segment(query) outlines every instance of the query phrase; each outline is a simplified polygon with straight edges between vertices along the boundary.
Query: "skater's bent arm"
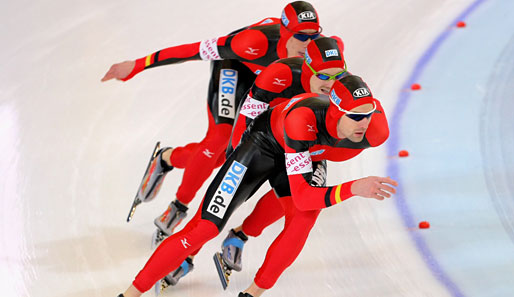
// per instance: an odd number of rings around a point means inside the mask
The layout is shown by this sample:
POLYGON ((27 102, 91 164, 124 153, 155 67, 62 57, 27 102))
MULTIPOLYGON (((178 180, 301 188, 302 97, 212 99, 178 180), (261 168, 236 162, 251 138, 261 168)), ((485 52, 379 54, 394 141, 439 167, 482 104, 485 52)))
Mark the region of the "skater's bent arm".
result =
POLYGON ((293 201, 298 209, 303 210, 312 210, 325 208, 343 201, 353 196, 350 189, 353 181, 332 187, 315 187, 310 185, 313 171, 312 160, 308 149, 314 144, 317 137, 316 117, 309 109, 298 108, 289 112, 284 121, 284 133, 286 168, 293 201), (304 127, 310 127, 308 130, 304 127))
MULTIPOLYGON (((312 162, 309 149, 314 143, 317 137, 316 119, 313 113, 306 109, 299 108, 290 112, 286 117, 284 121, 284 134, 286 161, 286 167, 293 201, 300 210, 312 210, 325 208, 340 203, 353 196, 359 196, 381 200, 390 197, 390 193, 395 193, 395 189, 391 186, 397 186, 397 182, 389 178, 377 177, 368 177, 343 183, 335 186, 327 187, 315 187, 310 185, 312 174, 312 162), (303 127, 313 127, 308 130, 303 127)), ((358 153, 363 150, 357 150, 358 153)))

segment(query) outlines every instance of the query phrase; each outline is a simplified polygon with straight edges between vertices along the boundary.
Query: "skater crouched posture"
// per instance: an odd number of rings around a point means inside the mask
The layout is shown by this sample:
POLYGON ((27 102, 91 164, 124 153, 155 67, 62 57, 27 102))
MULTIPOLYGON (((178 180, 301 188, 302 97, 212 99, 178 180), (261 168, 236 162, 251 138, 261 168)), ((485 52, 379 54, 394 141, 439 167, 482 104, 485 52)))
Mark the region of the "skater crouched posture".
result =
POLYGON ((127 297, 139 296, 168 273, 178 268, 185 259, 220 232, 233 212, 245 201, 267 180, 275 190, 286 215, 284 229, 269 248, 264 263, 259 270, 252 285, 240 296, 259 296, 267 289, 271 288, 281 274, 298 256, 321 209, 335 205, 353 196, 358 196, 382 200, 395 192, 396 182, 390 178, 368 177, 328 187, 314 187, 309 184, 312 177, 312 162, 324 159, 334 161, 348 160, 367 148, 380 145, 387 139, 389 132, 385 115, 379 101, 373 98, 366 84, 359 77, 351 75, 335 83, 330 93, 330 102, 323 101, 314 94, 303 94, 264 112, 254 120, 243 136, 241 143, 227 159, 208 189, 200 209, 192 220, 182 230, 163 241, 123 295, 127 297))
POLYGON ((317 12, 308 2, 296 1, 285 6, 281 18, 267 18, 257 23, 237 30, 226 36, 163 49, 147 56, 133 61, 128 61, 112 65, 102 80, 116 79, 126 81, 144 70, 165 65, 195 60, 212 60, 207 100, 208 110, 208 131, 204 139, 198 143, 191 143, 181 147, 157 149, 154 155, 153 162, 145 176, 128 219, 132 216, 135 208, 139 203, 149 201, 157 195, 161 183, 167 172, 174 168, 184 169, 184 175, 176 194, 176 200, 171 203, 166 211, 154 220, 158 229, 155 235, 157 242, 165 236, 169 236, 177 224, 186 216, 187 206, 195 196, 198 190, 216 167, 223 165, 225 150, 229 140, 237 108, 242 97, 252 84, 256 77, 264 68, 277 59, 298 56, 302 56, 308 43, 319 36, 321 32, 317 12))

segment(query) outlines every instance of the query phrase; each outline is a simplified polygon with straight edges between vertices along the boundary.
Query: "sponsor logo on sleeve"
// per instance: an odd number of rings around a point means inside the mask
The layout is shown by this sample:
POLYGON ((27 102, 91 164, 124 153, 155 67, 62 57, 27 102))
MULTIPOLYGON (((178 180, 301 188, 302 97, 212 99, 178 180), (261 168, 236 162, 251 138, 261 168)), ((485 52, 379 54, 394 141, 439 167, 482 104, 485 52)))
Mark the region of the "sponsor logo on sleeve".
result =
POLYGON ((215 195, 211 200, 208 207, 206 211, 219 218, 223 219, 224 215, 234 196, 242 180, 247 169, 247 167, 240 163, 234 160, 231 165, 229 169, 226 173, 221 183, 216 190, 215 195))
POLYGON ((235 117, 235 96, 238 78, 238 71, 231 69, 221 69, 220 81, 219 81, 218 104, 218 116, 222 117, 234 119, 235 117))
POLYGON ((325 151, 325 149, 322 149, 309 153, 313 156, 315 156, 323 154, 325 151))
POLYGON ((369 89, 363 87, 358 89, 353 92, 353 96, 358 98, 368 96, 370 95, 369 89))
POLYGON ((240 114, 241 114, 249 118, 253 119, 268 109, 269 105, 270 104, 254 99, 248 95, 240 110, 240 114))
POLYGON ((336 49, 332 49, 328 50, 325 50, 325 56, 328 58, 334 56, 339 56, 338 50, 336 49))
POLYGON ((334 89, 330 92, 330 96, 329 97, 332 102, 336 105, 337 105, 338 107, 341 102, 341 100, 337 95, 334 89))
POLYGON ((258 75, 263 71, 259 69, 260 70, 256 70, 254 73, 257 75, 258 75))
POLYGON ((282 11, 282 13, 281 20, 285 27, 286 25, 286 28, 289 24, 289 20, 286 15, 285 11, 282 11))
POLYGON ((314 12, 310 11, 304 11, 298 15, 298 18, 300 22, 305 21, 315 20, 316 18, 316 14, 314 12))
POLYGON ((305 173, 312 172, 312 162, 310 154, 307 150, 306 152, 296 153, 285 153, 286 169, 288 175, 302 174, 305 173))
POLYGON ((200 56, 202 60, 222 60, 218 52, 217 42, 218 38, 213 38, 207 40, 201 41, 199 50, 200 56))

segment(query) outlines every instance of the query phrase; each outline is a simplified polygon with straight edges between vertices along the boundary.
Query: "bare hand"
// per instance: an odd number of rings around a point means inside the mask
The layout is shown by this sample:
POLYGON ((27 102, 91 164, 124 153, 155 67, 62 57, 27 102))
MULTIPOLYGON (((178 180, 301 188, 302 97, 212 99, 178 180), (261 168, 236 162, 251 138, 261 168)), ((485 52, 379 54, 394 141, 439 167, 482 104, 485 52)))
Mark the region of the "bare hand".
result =
POLYGON ((121 80, 127 77, 133 70, 135 66, 136 62, 134 61, 126 61, 124 62, 118 63, 111 66, 109 70, 101 80, 103 82, 113 79, 121 80))
POLYGON ((396 189, 391 186, 398 186, 398 183, 394 180, 388 177, 383 177, 371 176, 357 180, 352 184, 351 189, 352 194, 363 197, 368 198, 373 198, 379 200, 384 200, 384 198, 390 198, 392 194, 396 194, 396 189))

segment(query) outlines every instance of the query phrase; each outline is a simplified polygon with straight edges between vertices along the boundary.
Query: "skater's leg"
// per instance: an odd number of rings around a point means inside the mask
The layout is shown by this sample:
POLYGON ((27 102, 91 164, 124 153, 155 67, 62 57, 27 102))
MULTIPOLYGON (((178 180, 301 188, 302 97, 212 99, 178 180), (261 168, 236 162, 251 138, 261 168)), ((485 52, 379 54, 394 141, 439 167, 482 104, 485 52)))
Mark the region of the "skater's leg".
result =
MULTIPOLYGON (((278 199, 284 207, 286 216, 284 229, 272 244, 268 250, 265 260, 258 272, 254 280, 255 284, 260 288, 264 289, 268 289, 272 287, 285 269, 291 265, 300 253, 308 237, 309 233, 315 222, 320 212, 319 210, 307 211, 301 211, 296 208, 291 197, 283 197, 278 199)), ((261 295, 254 295, 255 297, 261 295)))
MULTIPOLYGON (((274 190, 271 190, 263 196, 259 201, 250 215, 245 220, 242 225, 234 229, 234 231, 241 231, 246 235, 252 237, 258 237, 266 227, 272 224, 282 217, 284 216, 284 209, 277 196, 274 190)), ((311 181, 311 185, 316 186, 325 186, 326 180, 326 161, 321 161, 317 162, 314 162, 314 166, 315 170, 313 174, 313 181, 311 181)))
POLYGON ((226 161, 208 188, 204 199, 199 210, 202 214, 197 214, 193 220, 181 231, 171 236, 160 245, 133 282, 134 287, 140 292, 144 292, 148 290, 168 273, 178 268, 181 263, 192 253, 196 252, 203 244, 218 234, 226 224, 232 213, 274 173, 275 165, 275 160, 269 157, 269 153, 264 153, 250 135, 247 141, 242 143, 226 161))
POLYGON ((250 215, 247 217, 242 225, 229 231, 227 236, 222 243, 222 258, 227 266, 236 271, 242 271, 242 257, 244 245, 248 239, 248 236, 256 237, 260 235, 265 228, 284 216, 284 211, 273 190, 269 190, 259 201, 250 215))
MULTIPOLYGON (((208 131, 205 137, 196 147, 192 153, 186 166, 185 165, 182 181, 176 194, 177 200, 187 206, 195 196, 197 192, 219 163, 218 160, 225 152, 231 132, 232 126, 228 124, 215 124, 213 117, 209 110, 209 126, 208 131)), ((175 161, 175 152, 171 157, 172 165, 175 161)))
MULTIPOLYGON (((244 221, 240 228, 243 233, 248 236, 255 237, 259 236, 266 227, 272 224, 285 215, 283 208, 275 194, 273 190, 270 190, 260 199, 254 208, 252 212, 244 221)), ((239 228, 235 228, 234 231, 239 231, 239 228)))
POLYGON ((162 156, 163 160, 167 162, 168 165, 181 169, 185 168, 190 159, 190 158, 193 153, 197 148, 199 143, 190 143, 186 145, 181 147, 176 147, 171 149, 164 152, 162 156), (172 155, 174 156, 173 161, 172 160, 172 155))
MULTIPOLYGON (((250 69, 240 62, 236 60, 221 60, 211 62, 211 76, 207 96, 208 118, 208 130, 206 136, 198 145, 186 164, 183 179, 176 194, 177 198, 182 204, 187 205, 195 196, 195 194, 216 167, 221 166, 225 157, 220 157, 225 153, 231 134, 237 107, 243 96, 255 80, 256 76, 250 69)), ((171 157, 172 164, 181 156, 180 152, 174 152, 171 157)))
POLYGON ((165 277, 171 271, 176 270, 190 254, 200 248, 204 243, 213 238, 219 233, 217 226, 208 220, 200 219, 189 222, 190 227, 169 237, 161 243, 144 267, 136 277, 133 283, 134 287, 141 292, 145 292, 151 288, 157 281, 165 277))
MULTIPOLYGON (((224 153, 231 129, 230 124, 215 124, 211 114, 209 112, 209 129, 205 138, 198 144, 194 146, 194 150, 187 157, 189 160, 185 168, 181 184, 176 194, 176 200, 171 202, 166 211, 154 220, 154 222, 158 229, 154 234, 152 243, 155 247, 163 238, 172 234, 176 226, 186 217, 189 204, 205 181, 211 174, 218 164, 220 157, 224 158, 224 153)), ((171 164, 182 163, 184 160, 176 161, 180 155, 187 156, 182 152, 187 149, 178 149, 173 152, 171 156, 171 164)))

